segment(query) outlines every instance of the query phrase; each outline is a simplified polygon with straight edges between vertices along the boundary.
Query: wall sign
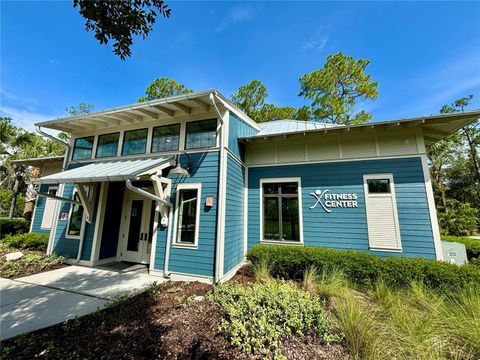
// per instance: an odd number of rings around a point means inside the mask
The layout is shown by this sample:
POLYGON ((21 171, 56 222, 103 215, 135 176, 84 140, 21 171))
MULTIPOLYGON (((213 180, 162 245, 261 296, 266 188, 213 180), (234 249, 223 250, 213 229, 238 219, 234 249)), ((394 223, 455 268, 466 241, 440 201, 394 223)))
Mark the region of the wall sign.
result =
POLYGON ((67 214, 68 213, 65 212, 61 213, 60 218, 61 221, 65 221, 67 218, 67 214))
POLYGON ((314 192, 309 194, 315 198, 315 204, 308 208, 313 209, 320 205, 327 213, 330 213, 332 208, 358 208, 358 204, 357 200, 358 198, 356 193, 331 193, 329 189, 321 190, 318 189, 314 192))

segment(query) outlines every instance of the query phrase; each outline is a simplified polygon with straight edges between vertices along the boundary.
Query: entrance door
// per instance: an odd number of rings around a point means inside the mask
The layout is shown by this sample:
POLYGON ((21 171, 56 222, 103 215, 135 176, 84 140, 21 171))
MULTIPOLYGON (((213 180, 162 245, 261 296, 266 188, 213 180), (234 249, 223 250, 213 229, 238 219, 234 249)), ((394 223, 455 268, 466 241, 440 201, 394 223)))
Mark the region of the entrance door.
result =
POLYGON ((151 248, 154 209, 152 206, 152 201, 128 190, 127 189, 124 204, 124 212, 123 216, 124 224, 121 236, 121 249, 120 256, 121 260, 125 261, 141 263, 149 263, 151 248))

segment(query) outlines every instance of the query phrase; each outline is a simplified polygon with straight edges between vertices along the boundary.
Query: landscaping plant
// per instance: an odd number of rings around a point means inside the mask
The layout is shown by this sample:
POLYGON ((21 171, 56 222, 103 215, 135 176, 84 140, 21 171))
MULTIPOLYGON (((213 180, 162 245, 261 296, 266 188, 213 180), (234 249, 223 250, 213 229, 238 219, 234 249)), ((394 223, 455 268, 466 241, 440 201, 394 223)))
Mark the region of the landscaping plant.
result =
POLYGON ((279 349, 282 337, 302 336, 310 332, 318 334, 326 342, 337 340, 341 337, 333 333, 327 319, 323 301, 317 295, 304 291, 292 282, 277 280, 269 280, 246 286, 236 283, 225 283, 217 286, 213 292, 208 295, 208 300, 221 307, 227 313, 221 323, 221 330, 225 332, 233 344, 239 347, 246 353, 281 356, 279 349))
POLYGON ((31 233, 23 233, 25 234, 9 235, 7 236, 0 241, 9 246, 19 249, 23 249, 36 250, 46 252, 47 248, 49 236, 45 234, 31 233))
POLYGON ((30 226, 30 222, 22 218, 15 218, 11 219, 7 218, 0 218, 0 239, 8 235, 13 235, 25 233, 29 231, 30 226))

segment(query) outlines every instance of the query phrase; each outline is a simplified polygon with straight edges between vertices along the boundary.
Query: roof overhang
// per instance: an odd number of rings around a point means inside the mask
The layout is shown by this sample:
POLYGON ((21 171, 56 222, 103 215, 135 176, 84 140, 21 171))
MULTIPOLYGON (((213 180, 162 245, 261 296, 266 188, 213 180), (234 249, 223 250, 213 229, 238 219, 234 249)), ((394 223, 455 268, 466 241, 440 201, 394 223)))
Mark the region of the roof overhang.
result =
POLYGON ((140 180, 143 178, 148 178, 154 174, 159 174, 164 169, 174 165, 174 161, 173 157, 164 157, 162 158, 151 158, 131 159, 102 162, 96 162, 88 164, 72 169, 39 178, 31 181, 35 183, 55 184, 66 183, 88 183, 110 181, 140 180))
POLYGON ((338 135, 347 134, 360 133, 371 130, 389 131, 393 129, 422 128, 426 146, 430 145, 454 133, 463 127, 476 121, 480 118, 480 110, 473 111, 435 115, 429 116, 377 122, 371 122, 362 124, 345 126, 345 125, 334 126, 320 129, 303 130, 299 131, 279 133, 268 135, 255 135, 238 139, 245 143, 269 140, 275 138, 286 138, 292 135, 320 134, 327 135, 334 134, 338 135))
POLYGON ((112 127, 133 124, 141 124, 142 122, 154 120, 167 120, 177 117, 198 114, 212 111, 209 97, 212 92, 225 108, 233 112, 248 123, 259 129, 257 124, 230 101, 215 90, 202 91, 132 104, 101 111, 36 123, 35 125, 48 128, 71 133, 79 133, 112 127))
POLYGON ((63 155, 61 156, 57 156, 38 158, 33 158, 21 159, 13 160, 9 161, 13 164, 16 164, 30 166, 41 166, 46 163, 53 163, 57 162, 61 164, 63 161, 64 157, 63 155))

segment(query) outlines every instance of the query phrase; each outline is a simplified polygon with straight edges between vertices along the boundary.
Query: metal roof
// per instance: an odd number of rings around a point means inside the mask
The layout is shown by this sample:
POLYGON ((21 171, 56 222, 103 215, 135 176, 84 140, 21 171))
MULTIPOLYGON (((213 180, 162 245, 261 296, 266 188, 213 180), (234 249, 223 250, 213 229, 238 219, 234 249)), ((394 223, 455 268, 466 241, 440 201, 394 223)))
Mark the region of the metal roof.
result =
POLYGON ((232 111, 245 121, 254 127, 260 129, 256 122, 254 121, 228 99, 214 89, 209 90, 200 91, 137 103, 79 115, 66 117, 37 123, 34 125, 62 131, 78 133, 118 126, 133 124, 140 124, 145 121, 170 119, 179 116, 198 114, 211 111, 211 104, 209 98, 210 94, 214 94, 226 108, 232 111))
MULTIPOLYGON (((467 125, 476 121, 480 118, 480 109, 477 110, 445 114, 441 114, 421 117, 366 123, 354 125, 338 125, 328 124, 329 126, 322 127, 318 124, 313 126, 305 125, 292 125, 292 120, 287 120, 287 124, 282 120, 261 123, 262 129, 259 133, 238 139, 243 142, 260 141, 264 141, 271 137, 286 137, 290 135, 313 133, 320 133, 325 135, 334 133, 341 134, 366 131, 370 129, 378 129, 388 131, 397 128, 404 128, 421 127, 422 129, 426 145, 432 144, 455 132, 459 129, 467 125)), ((299 123, 311 123, 307 122, 299 121, 299 123)))
POLYGON ((173 157, 163 157, 161 158, 146 158, 123 160, 101 162, 97 162, 43 177, 35 180, 32 182, 39 183, 85 183, 107 181, 126 181, 127 179, 134 180, 138 179, 141 175, 145 175, 148 173, 152 173, 160 169, 173 165, 172 161, 173 157))
POLYGON ((336 126, 337 125, 331 124, 323 123, 315 121, 303 121, 287 119, 280 120, 265 122, 259 124, 262 129, 255 136, 269 136, 271 135, 306 131, 323 129, 336 126))

